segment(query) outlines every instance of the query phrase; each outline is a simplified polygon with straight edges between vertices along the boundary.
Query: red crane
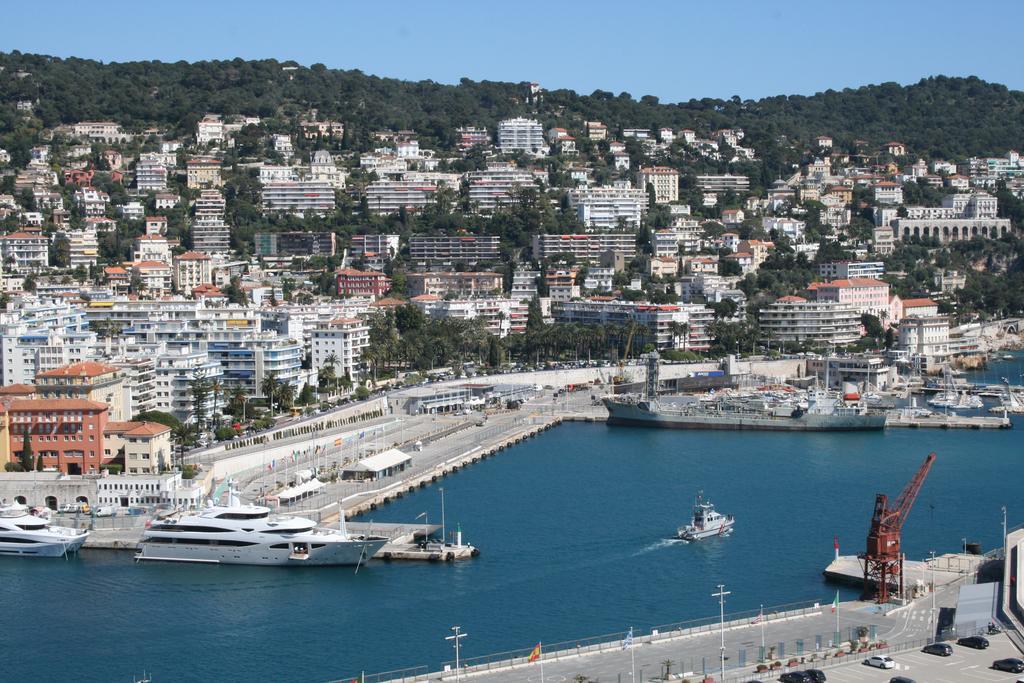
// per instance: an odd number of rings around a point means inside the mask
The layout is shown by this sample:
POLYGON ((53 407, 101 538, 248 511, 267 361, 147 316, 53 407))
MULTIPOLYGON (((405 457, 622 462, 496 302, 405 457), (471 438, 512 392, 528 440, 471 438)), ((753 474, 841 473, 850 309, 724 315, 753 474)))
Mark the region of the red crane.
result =
POLYGON ((902 594, 903 572, 903 555, 901 551, 901 529, 935 459, 935 453, 930 453, 890 508, 887 495, 883 493, 876 494, 875 505, 865 553, 859 557, 864 561, 864 590, 863 599, 874 599, 881 604, 887 603, 892 592, 902 594))

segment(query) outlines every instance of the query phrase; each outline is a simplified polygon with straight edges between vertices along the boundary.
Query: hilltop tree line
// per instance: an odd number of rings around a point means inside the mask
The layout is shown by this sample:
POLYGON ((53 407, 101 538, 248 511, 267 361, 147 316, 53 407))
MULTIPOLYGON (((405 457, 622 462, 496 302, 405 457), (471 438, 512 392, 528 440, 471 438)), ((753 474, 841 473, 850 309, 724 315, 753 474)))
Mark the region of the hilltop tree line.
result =
MULTIPOLYGON (((999 154, 1020 146, 1024 127, 1024 93, 975 78, 930 77, 908 87, 893 83, 827 91, 810 96, 777 96, 757 100, 704 98, 663 105, 656 97, 596 91, 586 96, 567 89, 544 91, 539 101, 530 98, 526 84, 463 80, 456 85, 369 76, 357 70, 329 69, 320 63, 307 67, 275 60, 243 60, 163 63, 159 61, 110 63, 74 58, 65 59, 15 52, 0 54, 0 102, 36 101, 35 115, 44 128, 89 119, 111 119, 133 129, 159 125, 172 134, 192 134, 196 120, 205 113, 257 115, 266 118, 290 118, 316 108, 322 118, 337 118, 354 129, 349 144, 367 149, 373 129, 415 130, 426 144, 452 148, 458 125, 486 125, 492 132, 498 120, 515 115, 535 115, 546 125, 579 125, 585 120, 601 120, 614 131, 624 127, 689 127, 700 133, 734 125, 743 128, 775 177, 787 170, 789 143, 805 143, 820 133, 832 135, 838 147, 852 150, 855 139, 875 145, 896 138, 923 156, 948 158, 999 154)), ((12 106, 0 112, 0 133, 13 131, 19 118, 12 106)))

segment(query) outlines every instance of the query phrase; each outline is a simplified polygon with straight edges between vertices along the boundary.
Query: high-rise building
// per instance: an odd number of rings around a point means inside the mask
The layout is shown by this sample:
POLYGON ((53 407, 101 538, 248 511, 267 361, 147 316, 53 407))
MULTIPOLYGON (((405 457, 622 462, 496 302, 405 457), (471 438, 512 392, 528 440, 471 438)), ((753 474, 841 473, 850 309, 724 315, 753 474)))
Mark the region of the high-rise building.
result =
POLYGON ((544 154, 547 148, 543 128, 539 122, 533 119, 518 117, 501 121, 498 125, 498 146, 502 152, 509 153, 519 151, 523 151, 535 154, 544 154))
POLYGON ((223 195, 217 190, 203 190, 194 205, 195 214, 192 226, 192 233, 193 249, 208 255, 228 253, 230 249, 230 228, 224 221, 226 204, 223 195))

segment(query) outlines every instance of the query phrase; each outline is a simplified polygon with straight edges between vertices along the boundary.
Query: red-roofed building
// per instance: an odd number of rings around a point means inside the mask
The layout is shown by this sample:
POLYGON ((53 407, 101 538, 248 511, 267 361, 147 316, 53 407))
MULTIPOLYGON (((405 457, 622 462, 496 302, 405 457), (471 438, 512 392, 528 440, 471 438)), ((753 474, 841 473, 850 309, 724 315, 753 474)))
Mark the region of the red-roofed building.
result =
POLYGON ((29 399, 12 401, 7 411, 9 426, 9 449, 15 462, 21 455, 27 435, 34 459, 40 459, 43 468, 54 468, 66 474, 79 474, 98 473, 102 465, 109 461, 104 456, 104 432, 108 419, 108 409, 106 404, 82 399, 29 399))
POLYGON ((818 283, 813 290, 816 301, 841 303, 851 305, 861 314, 867 313, 878 317, 884 324, 894 320, 890 306, 890 300, 889 283, 871 278, 852 278, 835 280, 825 283, 818 283))
POLYGON ((929 298, 914 298, 912 299, 906 299, 902 301, 902 309, 904 317, 925 317, 938 315, 938 304, 929 298))
POLYGON ((107 423, 104 433, 104 453, 105 461, 121 464, 126 474, 157 474, 171 465, 172 450, 171 429, 165 425, 153 422, 112 422, 107 423))
POLYGON ((190 251, 172 257, 172 287, 179 292, 189 292, 200 286, 212 283, 212 261, 208 255, 195 251, 190 251))
POLYGON ((130 275, 127 270, 119 266, 109 266, 104 268, 104 275, 107 282, 116 295, 122 295, 127 294, 130 288, 130 275))
POLYGON ((362 271, 350 268, 343 268, 336 271, 337 292, 339 296, 365 296, 380 297, 391 288, 391 279, 382 273, 373 271, 362 271))
POLYGON ((109 407, 111 419, 126 420, 131 408, 124 403, 125 385, 124 373, 118 367, 95 361, 82 361, 37 374, 36 379, 36 392, 39 397, 45 399, 81 399, 103 403, 109 407))

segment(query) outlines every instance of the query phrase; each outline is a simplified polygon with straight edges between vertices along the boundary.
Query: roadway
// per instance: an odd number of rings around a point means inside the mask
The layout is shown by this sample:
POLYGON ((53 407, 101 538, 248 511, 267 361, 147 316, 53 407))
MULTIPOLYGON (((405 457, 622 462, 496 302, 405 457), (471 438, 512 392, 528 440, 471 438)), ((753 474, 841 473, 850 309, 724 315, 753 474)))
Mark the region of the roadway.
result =
MULTIPOLYGON (((638 680, 650 679, 659 675, 665 660, 674 662, 673 672, 691 673, 691 680, 705 672, 717 676, 720 669, 721 635, 718 629, 649 642, 636 633, 632 650, 614 646, 604 651, 577 655, 573 652, 545 653, 545 680, 554 683, 573 680, 581 674, 595 681, 630 681, 634 664, 638 680)), ((850 602, 841 604, 838 613, 839 631, 844 642, 862 626, 875 629, 876 639, 894 645, 919 642, 922 646, 934 629, 930 621, 933 601, 927 596, 904 608, 883 613, 874 603, 850 602)), ((825 651, 834 638, 837 620, 829 605, 824 605, 814 613, 778 621, 766 619, 763 629, 764 644, 769 648, 776 647, 774 659, 785 662, 798 653, 798 641, 802 641, 804 657, 814 652, 818 637, 825 651), (777 647, 783 643, 783 654, 779 656, 777 647)), ((727 679, 744 681, 757 679, 754 671, 762 641, 762 625, 749 623, 727 629, 725 635, 727 679)), ((539 681, 539 666, 535 663, 486 672, 470 673, 468 677, 487 682, 539 681)), ((957 584, 942 588, 935 593, 936 608, 955 606, 959 588, 957 584)), ((877 680, 853 678, 849 680, 877 680)))

